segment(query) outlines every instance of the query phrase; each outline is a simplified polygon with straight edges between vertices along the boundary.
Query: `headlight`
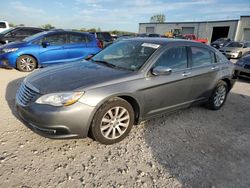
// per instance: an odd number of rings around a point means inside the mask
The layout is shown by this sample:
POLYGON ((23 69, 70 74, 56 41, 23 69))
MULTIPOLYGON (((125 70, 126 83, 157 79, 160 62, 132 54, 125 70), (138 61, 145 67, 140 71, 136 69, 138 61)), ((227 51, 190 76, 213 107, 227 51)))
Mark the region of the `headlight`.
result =
POLYGON ((2 50, 6 53, 13 52, 18 50, 18 48, 6 48, 2 50))
POLYGON ((83 92, 65 92, 63 93, 57 93, 47 94, 42 96, 36 100, 36 103, 41 104, 46 104, 54 106, 68 106, 73 104, 79 100, 82 96, 85 93, 83 92))

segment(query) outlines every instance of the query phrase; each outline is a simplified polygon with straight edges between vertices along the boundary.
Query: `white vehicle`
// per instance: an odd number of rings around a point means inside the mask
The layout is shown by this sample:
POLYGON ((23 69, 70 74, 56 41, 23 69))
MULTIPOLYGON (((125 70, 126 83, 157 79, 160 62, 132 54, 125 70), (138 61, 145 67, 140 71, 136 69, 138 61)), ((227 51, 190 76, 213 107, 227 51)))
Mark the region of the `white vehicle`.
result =
POLYGON ((10 28, 9 25, 9 23, 5 21, 0 21, 0 33, 10 28))

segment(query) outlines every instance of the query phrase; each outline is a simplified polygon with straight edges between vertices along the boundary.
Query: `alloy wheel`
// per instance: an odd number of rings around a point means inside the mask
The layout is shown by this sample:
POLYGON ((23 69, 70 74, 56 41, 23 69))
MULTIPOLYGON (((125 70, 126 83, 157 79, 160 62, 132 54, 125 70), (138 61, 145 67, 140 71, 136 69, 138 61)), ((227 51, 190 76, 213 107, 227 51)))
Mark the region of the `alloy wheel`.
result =
POLYGON ((27 71, 28 72, 33 70, 33 68, 34 70, 36 66, 36 62, 30 57, 22 57, 19 61, 20 64, 19 65, 20 69, 24 71, 27 71))
POLYGON ((214 105, 217 107, 219 107, 223 104, 226 97, 226 92, 227 92, 225 87, 224 85, 220 85, 222 86, 218 87, 215 93, 214 98, 214 105))
POLYGON ((130 116, 128 110, 123 107, 119 106, 117 106, 108 110, 103 117, 101 121, 101 127, 100 125, 101 133, 106 139, 110 139, 113 140, 118 138, 122 136, 126 131, 129 125, 130 121, 130 116))

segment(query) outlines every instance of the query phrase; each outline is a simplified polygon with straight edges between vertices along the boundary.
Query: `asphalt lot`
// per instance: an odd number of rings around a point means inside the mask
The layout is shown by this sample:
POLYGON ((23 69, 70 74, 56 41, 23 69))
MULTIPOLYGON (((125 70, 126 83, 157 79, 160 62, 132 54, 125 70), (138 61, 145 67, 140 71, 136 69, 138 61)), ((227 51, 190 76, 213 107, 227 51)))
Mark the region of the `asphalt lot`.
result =
POLYGON ((225 105, 220 111, 211 111, 201 107, 193 107, 176 113, 151 120, 134 127, 129 137, 120 143, 109 146, 102 145, 89 139, 51 140, 37 135, 23 125, 15 115, 14 98, 18 86, 27 73, 22 73, 15 70, 0 69, 0 127, 0 187, 164 187, 235 188, 246 188, 250 186, 250 80, 239 80, 229 95, 225 105))

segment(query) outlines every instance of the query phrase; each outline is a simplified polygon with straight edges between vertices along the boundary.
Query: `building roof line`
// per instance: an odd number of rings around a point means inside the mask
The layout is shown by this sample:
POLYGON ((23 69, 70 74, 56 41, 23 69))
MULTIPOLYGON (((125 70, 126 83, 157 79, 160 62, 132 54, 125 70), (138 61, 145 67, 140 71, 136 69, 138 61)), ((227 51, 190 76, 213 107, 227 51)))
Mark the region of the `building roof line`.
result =
MULTIPOLYGON (((150 22, 138 23, 141 24, 188 24, 193 23, 191 24, 195 23, 199 24, 197 23, 210 23, 225 22, 237 22, 240 20, 236 19, 234 20, 226 20, 210 21, 198 21, 190 22, 192 21, 184 22, 165 22, 161 23, 157 22, 150 22)), ((242 16, 245 17, 249 17, 247 16, 242 16)))

